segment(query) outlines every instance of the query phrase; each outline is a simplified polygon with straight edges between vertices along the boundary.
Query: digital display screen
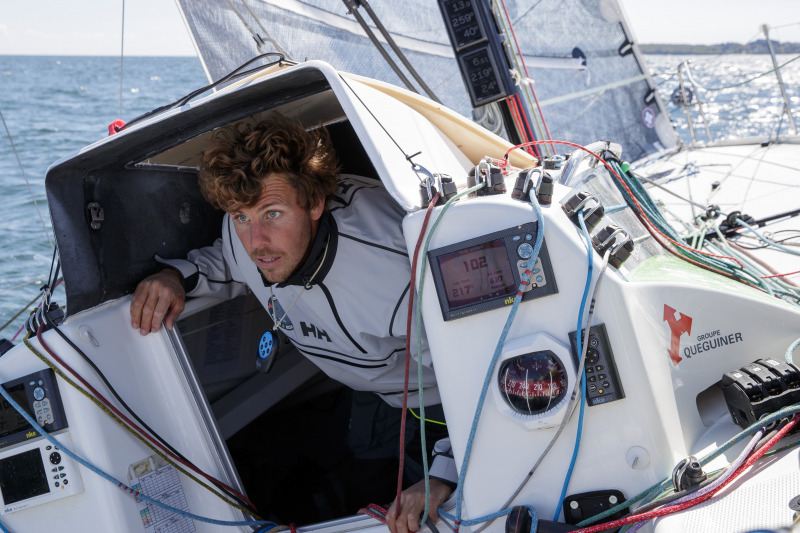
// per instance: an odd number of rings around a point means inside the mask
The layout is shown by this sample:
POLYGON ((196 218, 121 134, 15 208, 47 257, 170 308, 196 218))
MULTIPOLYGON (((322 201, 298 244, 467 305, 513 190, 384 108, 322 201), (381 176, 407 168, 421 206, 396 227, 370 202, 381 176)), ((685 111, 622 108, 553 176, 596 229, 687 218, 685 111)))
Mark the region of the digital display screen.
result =
MULTIPOLYGON (((3 397, 0 401, 0 439, 27 429, 31 427, 17 410, 3 397)), ((26 395, 24 383, 22 383, 6 389, 15 401, 27 409, 30 414, 30 409, 26 395)))
POLYGON ((463 73, 474 104, 478 105, 487 101, 494 100, 507 96, 505 89, 502 85, 488 44, 474 51, 458 56, 463 73))
POLYGON ((480 302, 506 296, 515 293, 516 286, 503 239, 498 239, 441 255, 437 259, 447 300, 451 309, 467 306, 480 302))
POLYGON ((471 0, 442 0, 440 4, 447 24, 450 29, 453 40, 453 44, 456 49, 460 49, 471 44, 478 42, 484 39, 484 33, 478 15, 475 10, 475 6, 471 0))
POLYGON ((35 448, 26 452, 11 456, 0 460, 0 488, 5 506, 50 492, 44 466, 39 448, 35 448))

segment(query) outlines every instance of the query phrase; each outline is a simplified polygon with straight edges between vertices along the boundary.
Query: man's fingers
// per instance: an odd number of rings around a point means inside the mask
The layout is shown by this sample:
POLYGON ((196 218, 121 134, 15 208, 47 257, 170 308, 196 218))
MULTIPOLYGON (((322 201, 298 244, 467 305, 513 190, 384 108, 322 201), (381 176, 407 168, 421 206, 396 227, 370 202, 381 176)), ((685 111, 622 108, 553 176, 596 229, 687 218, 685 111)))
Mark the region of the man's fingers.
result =
POLYGON ((421 516, 422 512, 412 512, 414 511, 408 513, 406 523, 408 530, 414 532, 419 531, 419 524, 418 522, 421 516))
POLYGON ((141 322, 141 314, 145 299, 145 291, 140 283, 137 287, 132 299, 130 308, 131 326, 135 329, 139 329, 141 322))
POLYGON ((433 501, 429 509, 428 517, 434 524, 438 522, 438 506, 443 502, 439 502, 435 505, 433 505, 433 501))
POLYGON ((130 311, 132 328, 139 329, 141 335, 146 335, 151 332, 160 330, 161 322, 165 321, 168 328, 171 329, 184 307, 185 296, 177 273, 173 271, 163 271, 147 278, 138 285, 134 293, 131 303, 130 311))
POLYGON ((176 300, 171 307, 170 310, 165 319, 165 322, 167 329, 172 330, 174 325, 184 308, 184 304, 181 300, 176 300))
POLYGON ((385 523, 390 531, 390 533, 397 533, 395 521, 396 513, 396 501, 390 507, 387 512, 385 519, 385 523))

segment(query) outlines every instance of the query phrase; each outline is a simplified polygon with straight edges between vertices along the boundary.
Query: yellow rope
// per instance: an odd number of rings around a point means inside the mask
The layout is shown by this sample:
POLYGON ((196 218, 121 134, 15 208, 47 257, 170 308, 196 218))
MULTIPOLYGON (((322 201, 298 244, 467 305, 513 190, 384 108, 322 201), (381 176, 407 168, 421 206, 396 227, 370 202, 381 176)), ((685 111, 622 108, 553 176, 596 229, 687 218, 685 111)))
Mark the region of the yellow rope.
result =
MULTIPOLYGON (((444 422, 432 420, 425 418, 425 422, 446 426, 447 424, 444 422)), ((419 420, 421 420, 420 416, 416 413, 415 413, 413 409, 409 408, 409 412, 416 418, 419 420)))

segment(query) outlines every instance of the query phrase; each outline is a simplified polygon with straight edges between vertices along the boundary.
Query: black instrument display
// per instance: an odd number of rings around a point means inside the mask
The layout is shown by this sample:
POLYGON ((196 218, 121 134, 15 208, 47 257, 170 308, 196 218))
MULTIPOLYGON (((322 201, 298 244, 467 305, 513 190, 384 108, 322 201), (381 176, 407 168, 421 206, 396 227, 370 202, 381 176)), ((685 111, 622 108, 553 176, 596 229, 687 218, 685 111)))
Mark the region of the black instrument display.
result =
POLYGON ((532 222, 433 250, 427 252, 444 320, 453 320, 512 304, 521 283, 523 273, 529 269, 531 273, 528 284, 524 289, 522 301, 556 293, 557 289, 548 254, 544 242, 537 258, 533 261, 533 254, 538 223, 532 222))
MULTIPOLYGON (((49 432, 56 431, 67 427, 67 422, 59 394, 54 372, 48 368, 2 384, 3 387, 17 403, 24 407, 30 416, 49 432)), ((30 439, 40 436, 15 408, 5 398, 0 398, 0 449, 30 439)))

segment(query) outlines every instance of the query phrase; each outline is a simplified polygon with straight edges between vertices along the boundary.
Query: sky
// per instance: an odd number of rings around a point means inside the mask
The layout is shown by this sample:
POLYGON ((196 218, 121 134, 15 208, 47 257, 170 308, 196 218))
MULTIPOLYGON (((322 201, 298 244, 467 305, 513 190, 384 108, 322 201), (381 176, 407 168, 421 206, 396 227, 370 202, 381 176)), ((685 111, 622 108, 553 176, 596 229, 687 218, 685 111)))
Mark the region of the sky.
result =
MULTIPOLYGON (((723 42, 745 43, 756 37, 763 22, 771 25, 770 37, 777 40, 800 42, 800 0, 620 0, 636 39, 641 43, 670 43, 713 44, 723 42)), ((0 0, 0 55, 120 55, 123 0, 0 0)), ((174 0, 125 0, 124 52, 126 56, 152 55, 195 56, 194 49, 174 0)), ((371 0, 372 6, 385 1, 401 4, 403 0, 371 0)))

